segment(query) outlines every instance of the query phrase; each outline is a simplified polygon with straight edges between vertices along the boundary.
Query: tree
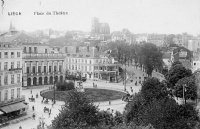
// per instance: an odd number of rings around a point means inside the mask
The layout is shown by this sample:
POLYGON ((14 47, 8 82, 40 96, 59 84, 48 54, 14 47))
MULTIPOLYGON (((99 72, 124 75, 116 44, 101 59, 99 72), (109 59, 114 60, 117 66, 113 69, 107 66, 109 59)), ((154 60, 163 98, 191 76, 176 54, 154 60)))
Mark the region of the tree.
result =
POLYGON ((162 53, 160 51, 154 44, 149 43, 145 43, 140 46, 139 51, 137 55, 139 59, 139 62, 141 66, 143 65, 145 69, 147 74, 149 75, 147 76, 151 76, 153 70, 156 69, 161 70, 163 65, 162 57, 162 53))
POLYGON ((195 77, 193 76, 189 76, 191 77, 185 77, 179 80, 176 84, 174 90, 174 95, 177 97, 183 98, 183 91, 184 93, 184 97, 185 101, 188 99, 195 100, 197 97, 197 88, 195 84, 195 77), (183 88, 184 85, 184 90, 183 88))
POLYGON ((75 89, 74 84, 72 81, 67 82, 63 81, 65 82, 58 82, 56 85, 58 91, 62 91, 71 90, 75 89))
POLYGON ((183 64, 179 61, 174 61, 176 62, 173 62, 171 67, 173 67, 177 65, 181 65, 183 64))
POLYGON ((72 129, 86 128, 87 127, 94 126, 98 125, 99 122, 98 117, 98 110, 97 106, 94 106, 93 103, 91 103, 85 94, 85 93, 75 91, 75 90, 69 92, 68 96, 66 96, 66 101, 64 106, 58 115, 52 122, 52 127, 55 129, 60 128, 58 129, 63 129, 67 128, 72 129))
POLYGON ((167 73, 165 78, 166 78, 169 83, 171 84, 169 88, 174 89, 175 84, 177 83, 179 79, 181 79, 185 77, 188 77, 192 75, 192 71, 188 69, 187 69, 183 66, 179 64, 178 64, 174 65, 174 66, 170 68, 169 72, 167 73))
POLYGON ((197 114, 197 113, 194 108, 190 105, 186 106, 182 105, 178 105, 175 100, 170 98, 154 99, 148 102, 142 101, 140 100, 143 100, 141 95, 139 95, 140 101, 133 101, 127 104, 129 106, 126 106, 125 116, 127 124, 131 123, 132 122, 136 124, 137 125, 142 125, 146 126, 150 124, 156 129, 175 129, 173 128, 180 129, 192 129, 195 125, 198 119, 197 114))
POLYGON ((161 99, 167 97, 168 95, 167 89, 164 84, 160 82, 157 78, 151 77, 153 78, 149 78, 145 81, 144 82, 141 89, 141 93, 146 101, 148 101, 148 102, 154 99, 161 99))

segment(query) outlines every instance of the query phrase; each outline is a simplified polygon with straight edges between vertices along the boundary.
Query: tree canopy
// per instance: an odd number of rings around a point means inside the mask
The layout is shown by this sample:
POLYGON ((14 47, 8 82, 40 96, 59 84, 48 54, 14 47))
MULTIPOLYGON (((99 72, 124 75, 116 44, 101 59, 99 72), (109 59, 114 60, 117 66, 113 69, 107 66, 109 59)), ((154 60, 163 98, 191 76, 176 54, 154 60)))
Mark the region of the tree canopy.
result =
POLYGON ((188 69, 187 69, 183 66, 179 64, 175 64, 177 65, 173 65, 170 69, 168 73, 167 73, 165 77, 169 82, 171 85, 170 85, 171 87, 170 88, 174 89, 175 84, 179 81, 178 80, 182 79, 182 78, 191 76, 192 75, 192 71, 188 69))
POLYGON ((197 88, 195 84, 195 77, 193 76, 189 76, 191 77, 185 77, 179 80, 178 81, 175 86, 174 93, 175 96, 181 98, 183 98, 183 89, 184 91, 185 89, 184 93, 185 91, 185 99, 189 99, 194 100, 197 98, 197 88), (183 88, 183 84, 184 86, 184 90, 183 88))
POLYGON ((97 106, 94 106, 93 103, 92 104, 84 93, 73 90, 69 92, 68 97, 66 97, 66 101, 64 106, 57 117, 52 121, 52 127, 55 129, 59 128, 60 129, 66 129, 64 128, 74 129, 83 128, 91 126, 97 125, 99 121, 98 120, 98 110, 97 106))

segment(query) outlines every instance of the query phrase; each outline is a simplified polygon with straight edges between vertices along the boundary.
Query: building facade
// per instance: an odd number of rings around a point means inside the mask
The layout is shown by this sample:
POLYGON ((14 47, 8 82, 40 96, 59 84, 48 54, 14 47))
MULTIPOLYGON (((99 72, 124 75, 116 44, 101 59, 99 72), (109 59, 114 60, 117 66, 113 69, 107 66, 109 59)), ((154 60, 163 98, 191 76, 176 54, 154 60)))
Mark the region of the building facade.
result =
POLYGON ((117 81, 117 77, 119 73, 118 69, 119 69, 117 64, 114 63, 114 59, 110 57, 106 56, 101 52, 100 51, 98 47, 93 47, 85 46, 79 47, 71 46, 67 46, 65 47, 66 59, 66 69, 69 75, 82 75, 80 76, 85 77, 88 79, 101 79, 111 81, 117 81))
POLYGON ((59 53, 54 51, 50 46, 43 44, 24 44, 22 45, 23 49, 23 86, 29 86, 48 85, 52 85, 55 83, 53 82, 61 81, 65 80, 65 67, 64 63, 65 59, 65 54, 59 53))
POLYGON ((26 103, 25 102, 25 97, 21 95, 22 89, 22 49, 9 43, 0 43, 0 118, 6 117, 7 116, 21 114, 26 112, 27 108, 28 108, 26 103))

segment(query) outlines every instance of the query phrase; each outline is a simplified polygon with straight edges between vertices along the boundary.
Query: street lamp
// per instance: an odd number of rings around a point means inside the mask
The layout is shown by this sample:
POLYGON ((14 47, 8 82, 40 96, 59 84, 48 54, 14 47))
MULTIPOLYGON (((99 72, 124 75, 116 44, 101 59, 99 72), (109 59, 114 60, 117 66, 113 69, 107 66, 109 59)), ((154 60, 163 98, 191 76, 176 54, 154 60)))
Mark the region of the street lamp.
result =
POLYGON ((53 83, 54 87, 54 102, 53 102, 55 105, 55 85, 56 81, 55 76, 55 69, 54 72, 54 85, 53 83))
POLYGON ((124 87, 124 91, 126 91, 126 62, 125 64, 125 78, 124 87))
POLYGON ((186 103, 185 94, 185 90, 186 84, 183 84, 183 99, 185 105, 186 103))

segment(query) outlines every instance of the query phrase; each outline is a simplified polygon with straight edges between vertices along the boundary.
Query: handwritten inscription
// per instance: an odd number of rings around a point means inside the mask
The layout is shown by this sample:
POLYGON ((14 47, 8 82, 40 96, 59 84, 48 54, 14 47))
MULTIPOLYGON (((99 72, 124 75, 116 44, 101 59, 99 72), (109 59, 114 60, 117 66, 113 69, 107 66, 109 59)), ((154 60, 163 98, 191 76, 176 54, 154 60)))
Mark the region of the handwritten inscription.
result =
POLYGON ((55 11, 49 12, 51 11, 43 12, 36 11, 32 14, 40 16, 43 15, 68 15, 68 12, 62 11, 55 11))

